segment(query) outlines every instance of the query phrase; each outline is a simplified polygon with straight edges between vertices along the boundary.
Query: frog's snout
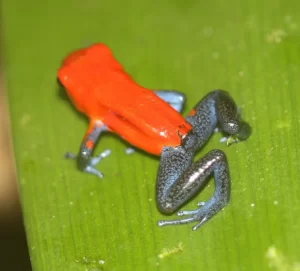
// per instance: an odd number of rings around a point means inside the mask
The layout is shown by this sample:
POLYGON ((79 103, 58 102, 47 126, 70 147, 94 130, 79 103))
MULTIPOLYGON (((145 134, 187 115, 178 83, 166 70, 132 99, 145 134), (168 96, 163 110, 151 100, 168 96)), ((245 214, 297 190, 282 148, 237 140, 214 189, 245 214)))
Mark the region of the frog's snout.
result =
POLYGON ((252 130, 251 126, 247 123, 246 122, 242 122, 240 125, 240 127, 239 131, 238 136, 240 140, 245 140, 252 134, 252 130))
POLYGON ((173 205, 169 202, 165 202, 162 204, 158 204, 158 209, 159 209, 161 213, 168 214, 170 214, 174 212, 175 210, 173 205))

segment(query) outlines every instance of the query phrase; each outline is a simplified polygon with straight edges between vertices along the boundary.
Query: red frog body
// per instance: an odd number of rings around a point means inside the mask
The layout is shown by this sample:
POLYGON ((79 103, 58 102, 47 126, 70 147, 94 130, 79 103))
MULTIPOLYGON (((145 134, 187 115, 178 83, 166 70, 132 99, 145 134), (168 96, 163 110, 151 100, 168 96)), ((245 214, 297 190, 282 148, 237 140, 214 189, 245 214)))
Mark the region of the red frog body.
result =
POLYGON ((67 56, 58 71, 58 78, 66 89, 69 96, 75 107, 89 118, 90 123, 81 145, 78 156, 68 152, 67 157, 76 159, 80 170, 103 178, 102 173, 94 166, 111 153, 108 149, 95 157, 91 156, 96 142, 103 132, 112 132, 117 134, 130 144, 152 154, 161 156, 157 177, 156 190, 156 200, 158 209, 163 213, 170 214, 185 204, 200 191, 209 176, 214 175, 215 189, 213 196, 207 201, 198 203, 198 209, 187 211, 180 211, 176 214, 186 218, 158 222, 159 226, 184 224, 194 222, 198 223, 193 227, 194 231, 209 220, 229 202, 230 194, 230 175, 226 156, 224 152, 216 149, 209 152, 197 161, 193 162, 194 155, 208 140, 216 128, 229 135, 227 143, 234 143, 248 138, 251 133, 250 126, 242 120, 236 105, 228 92, 221 90, 215 90, 208 93, 199 101, 185 118, 180 115, 185 99, 185 95, 177 91, 161 90, 150 90, 139 85, 128 75, 121 65, 113 56, 109 48, 105 44, 98 43, 86 48, 77 50, 67 56))
POLYGON ((76 51, 66 58, 58 72, 58 78, 66 88, 69 96, 77 110, 87 115, 91 122, 95 120, 100 120, 107 126, 108 130, 119 135, 131 144, 152 154, 156 155, 160 155, 164 146, 169 146, 173 147, 181 145, 181 138, 185 136, 192 128, 190 124, 174 109, 168 104, 157 96, 154 92, 140 86, 125 72, 123 68, 114 58, 109 48, 102 44, 96 44, 88 48, 76 51))

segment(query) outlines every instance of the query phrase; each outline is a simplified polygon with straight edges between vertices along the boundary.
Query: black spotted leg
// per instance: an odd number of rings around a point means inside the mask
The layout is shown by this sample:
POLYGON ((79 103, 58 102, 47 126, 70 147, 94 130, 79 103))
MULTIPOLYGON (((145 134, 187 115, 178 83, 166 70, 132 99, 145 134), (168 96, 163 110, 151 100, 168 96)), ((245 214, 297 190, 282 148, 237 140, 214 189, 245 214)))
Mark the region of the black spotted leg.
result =
POLYGON ((181 146, 175 147, 165 147, 162 152, 157 178, 156 193, 157 206, 162 213, 170 214, 186 203, 195 195, 199 193, 207 181, 208 177, 212 174, 215 182, 215 190, 213 195, 208 201, 199 203, 199 208, 196 210, 178 212, 179 216, 187 216, 185 218, 167 221, 158 221, 159 226, 184 224, 193 222, 197 222, 193 229, 194 231, 210 219, 224 207, 229 202, 230 196, 230 178, 228 165, 226 155, 220 150, 212 150, 199 160, 192 163, 195 152, 202 147, 209 138, 218 124, 223 131, 242 140, 244 140, 249 137, 251 130, 248 124, 240 120, 235 103, 226 91, 218 90, 211 92, 207 95, 195 106, 190 115, 186 118, 193 128, 182 140, 181 146))
POLYGON ((101 134, 107 130, 106 126, 100 121, 92 121, 80 147, 79 154, 75 155, 69 152, 65 154, 65 157, 71 159, 76 159, 79 170, 95 175, 100 178, 103 178, 103 174, 98 170, 94 166, 98 164, 101 160, 109 155, 112 152, 108 149, 99 154, 98 156, 94 157, 91 156, 96 142, 101 134))

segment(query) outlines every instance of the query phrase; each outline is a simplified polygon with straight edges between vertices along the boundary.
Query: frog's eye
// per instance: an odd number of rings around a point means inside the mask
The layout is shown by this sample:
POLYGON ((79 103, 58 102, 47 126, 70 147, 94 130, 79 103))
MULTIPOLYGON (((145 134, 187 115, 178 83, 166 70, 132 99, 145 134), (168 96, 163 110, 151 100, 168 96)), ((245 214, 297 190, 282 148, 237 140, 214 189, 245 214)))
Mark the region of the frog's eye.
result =
POLYGON ((239 130, 239 125, 237 121, 236 122, 234 121, 235 122, 231 122, 225 123, 223 125, 223 130, 227 133, 233 135, 233 134, 237 134, 239 130))

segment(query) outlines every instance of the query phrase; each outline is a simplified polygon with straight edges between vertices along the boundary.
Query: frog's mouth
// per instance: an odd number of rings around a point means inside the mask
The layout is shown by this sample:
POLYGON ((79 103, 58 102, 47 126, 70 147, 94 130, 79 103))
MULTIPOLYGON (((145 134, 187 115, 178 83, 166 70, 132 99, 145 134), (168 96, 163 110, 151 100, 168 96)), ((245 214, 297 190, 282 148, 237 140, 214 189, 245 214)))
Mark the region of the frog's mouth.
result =
POLYGON ((247 123, 245 122, 241 122, 240 125, 239 131, 237 134, 231 135, 226 138, 225 138, 227 146, 229 146, 231 145, 247 139, 251 136, 252 132, 252 130, 251 126, 247 123))

